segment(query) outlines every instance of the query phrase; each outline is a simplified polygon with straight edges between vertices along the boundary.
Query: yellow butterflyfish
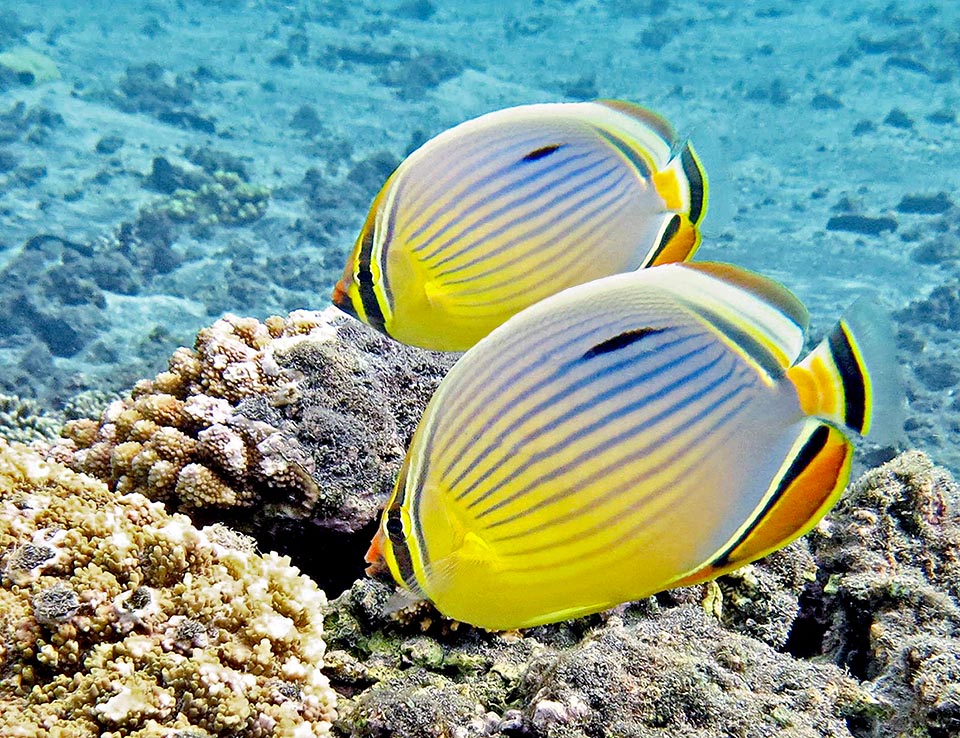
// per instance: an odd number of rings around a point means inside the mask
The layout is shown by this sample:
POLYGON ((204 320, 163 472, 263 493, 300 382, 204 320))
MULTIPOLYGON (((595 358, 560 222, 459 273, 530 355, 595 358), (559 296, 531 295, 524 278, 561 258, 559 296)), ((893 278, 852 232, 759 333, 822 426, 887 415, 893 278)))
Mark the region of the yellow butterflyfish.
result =
POLYGON ((807 310, 784 286, 729 264, 669 264, 601 279, 551 296, 511 318, 464 354, 438 388, 419 424, 367 558, 372 570, 386 568, 409 595, 429 600, 446 616, 489 629, 513 629, 548 623, 607 609, 667 589, 706 581, 770 553, 809 531, 835 503, 848 481, 852 454, 851 435, 875 430, 898 433, 901 394, 887 321, 864 301, 858 302, 815 349, 799 361, 807 322, 807 310))
POLYGON ((691 144, 679 140, 668 122, 649 110, 623 101, 601 100, 592 102, 523 105, 486 114, 441 133, 410 154, 391 175, 375 199, 332 298, 335 305, 399 341, 436 350, 465 350, 518 311, 562 289, 613 274, 690 258, 700 243, 699 225, 706 209, 707 179, 691 144))

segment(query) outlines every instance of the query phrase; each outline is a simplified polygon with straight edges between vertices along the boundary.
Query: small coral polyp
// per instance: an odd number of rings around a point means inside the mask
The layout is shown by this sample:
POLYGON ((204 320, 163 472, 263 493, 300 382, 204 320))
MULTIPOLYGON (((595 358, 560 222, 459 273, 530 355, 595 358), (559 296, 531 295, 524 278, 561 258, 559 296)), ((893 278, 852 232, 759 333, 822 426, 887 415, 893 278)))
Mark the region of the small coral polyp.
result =
POLYGON ((23 446, 0 440, 0 671, 0 735, 13 737, 90 738, 95 736, 214 735, 266 738, 273 736, 326 736, 335 717, 335 695, 322 672, 325 648, 322 624, 325 595, 282 556, 257 554, 250 540, 217 524, 199 530, 183 515, 172 515, 140 494, 117 495, 104 484, 49 460, 23 446))

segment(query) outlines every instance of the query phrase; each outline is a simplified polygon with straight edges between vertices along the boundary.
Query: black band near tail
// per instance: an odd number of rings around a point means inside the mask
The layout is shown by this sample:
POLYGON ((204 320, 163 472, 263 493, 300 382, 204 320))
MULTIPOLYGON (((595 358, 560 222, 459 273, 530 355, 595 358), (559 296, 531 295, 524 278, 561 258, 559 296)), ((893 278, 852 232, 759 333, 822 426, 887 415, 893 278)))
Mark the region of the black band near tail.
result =
POLYGON ((845 424, 858 432, 862 433, 865 421, 865 378, 860 365, 857 360, 848 336, 841 321, 829 335, 829 346, 835 364, 840 374, 843 387, 845 408, 844 410, 845 424))
POLYGON ((693 224, 697 225, 702 217, 705 191, 704 181, 700 167, 689 145, 685 145, 681 153, 681 164, 689 184, 690 202, 689 218, 693 224))
POLYGON ((401 509, 406 491, 406 481, 409 461, 405 461, 401 468, 396 484, 396 491, 387 511, 386 529, 401 578, 405 582, 411 582, 416 581, 407 539, 407 533, 404 529, 401 516, 401 509))
POLYGON ((709 564, 715 568, 722 568, 731 563, 731 557, 734 553, 750 536, 765 519, 783 495, 795 481, 817 457, 825 447, 830 437, 830 428, 825 425, 820 425, 808 438, 779 482, 777 488, 759 513, 741 535, 716 558, 709 564))
POLYGON ((649 253, 644 262, 643 266, 655 265, 661 254, 666 248, 680 229, 681 220, 679 215, 674 214, 667 223, 660 236, 659 241, 654 249, 649 253))

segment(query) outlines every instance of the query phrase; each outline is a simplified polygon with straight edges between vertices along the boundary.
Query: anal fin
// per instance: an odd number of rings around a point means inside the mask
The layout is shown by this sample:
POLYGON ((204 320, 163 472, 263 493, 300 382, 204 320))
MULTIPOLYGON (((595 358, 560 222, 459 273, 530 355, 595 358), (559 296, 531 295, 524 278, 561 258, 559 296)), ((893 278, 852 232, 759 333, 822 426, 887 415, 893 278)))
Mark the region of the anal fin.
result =
POLYGON ((774 479, 762 504, 749 521, 723 549, 706 565, 671 585, 679 587, 704 582, 752 562, 788 544, 811 530, 833 506, 843 491, 849 478, 853 446, 843 433, 831 425, 811 420, 806 425, 774 479))
POLYGON ((675 213, 667 216, 664 221, 658 234, 656 246, 648 252, 641 267, 648 267, 671 263, 684 262, 691 258, 698 248, 701 240, 700 233, 687 216, 675 213))

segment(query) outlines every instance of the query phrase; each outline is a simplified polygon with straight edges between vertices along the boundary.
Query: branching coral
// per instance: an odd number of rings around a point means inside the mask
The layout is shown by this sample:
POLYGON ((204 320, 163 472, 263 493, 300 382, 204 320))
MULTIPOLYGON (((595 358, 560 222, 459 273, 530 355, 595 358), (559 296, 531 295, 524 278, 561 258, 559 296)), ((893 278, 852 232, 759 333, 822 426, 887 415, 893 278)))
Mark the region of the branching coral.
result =
POLYGON ((249 540, 218 525, 197 530, 184 516, 167 514, 162 506, 136 494, 118 497, 101 482, 71 471, 23 447, 0 442, 0 703, 0 734, 13 737, 44 734, 52 737, 192 735, 308 738, 327 734, 335 714, 335 696, 321 671, 325 649, 321 617, 324 594, 283 557, 256 555, 249 540))
POLYGON ((39 439, 55 438, 62 421, 58 418, 45 414, 39 404, 30 400, 4 394, 0 394, 0 437, 15 441, 28 442, 39 439))
POLYGON ((308 497, 313 487, 309 474, 290 473, 257 447, 278 429, 238 416, 236 406, 243 398, 259 395, 272 402, 283 402, 292 390, 294 378, 277 364, 273 354, 276 339, 301 337, 324 324, 318 314, 298 313, 285 320, 273 320, 268 323, 229 316, 200 332, 194 350, 179 348, 169 360, 169 370, 152 379, 139 382, 129 397, 111 403, 98 422, 89 418, 69 422, 64 429, 66 439, 52 448, 52 454, 74 468, 108 482, 119 493, 138 491, 153 499, 170 501, 185 509, 251 505, 256 498, 255 485, 286 487, 300 484, 308 497))
POLYGON ((434 388, 452 362, 452 357, 401 346, 334 310, 319 312, 300 311, 263 322, 230 316, 199 332, 194 349, 180 348, 170 357, 169 370, 136 385, 129 397, 113 402, 99 418, 71 421, 49 453, 66 465, 104 480, 119 493, 139 492, 172 508, 211 520, 227 521, 256 536, 265 549, 276 549, 295 556, 304 569, 323 580, 323 586, 345 588, 362 570, 362 554, 370 538, 369 530, 389 492, 409 438, 434 388), (329 555, 343 561, 341 566, 329 567, 329 555))

